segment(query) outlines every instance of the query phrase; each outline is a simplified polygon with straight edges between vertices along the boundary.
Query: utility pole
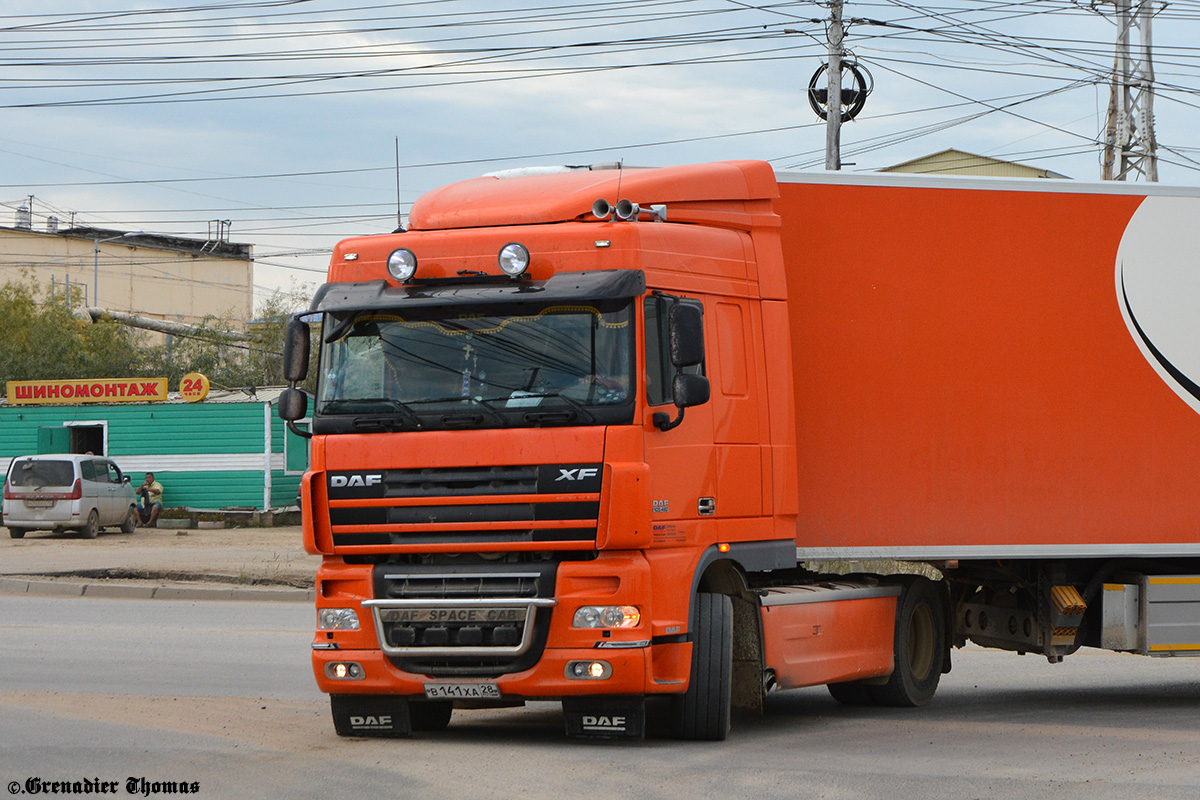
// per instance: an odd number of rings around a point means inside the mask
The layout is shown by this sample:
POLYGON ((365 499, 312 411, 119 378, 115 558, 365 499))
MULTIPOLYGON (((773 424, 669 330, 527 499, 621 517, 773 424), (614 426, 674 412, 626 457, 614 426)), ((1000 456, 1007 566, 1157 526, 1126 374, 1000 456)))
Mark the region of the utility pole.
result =
POLYGON ((1154 79, 1151 49, 1151 24, 1154 0, 1113 0, 1116 10, 1117 35, 1114 68, 1105 134, 1105 148, 1102 165, 1102 180, 1124 180, 1131 174, 1152 182, 1157 182, 1157 148, 1153 125, 1153 87, 1154 79), (1131 31, 1138 31, 1138 46, 1131 46, 1131 31))
POLYGON ((840 140, 842 84, 841 79, 844 29, 842 20, 843 6, 842 0, 830 0, 831 15, 827 30, 828 52, 828 84, 826 126, 826 160, 825 169, 830 170, 840 170, 840 140))

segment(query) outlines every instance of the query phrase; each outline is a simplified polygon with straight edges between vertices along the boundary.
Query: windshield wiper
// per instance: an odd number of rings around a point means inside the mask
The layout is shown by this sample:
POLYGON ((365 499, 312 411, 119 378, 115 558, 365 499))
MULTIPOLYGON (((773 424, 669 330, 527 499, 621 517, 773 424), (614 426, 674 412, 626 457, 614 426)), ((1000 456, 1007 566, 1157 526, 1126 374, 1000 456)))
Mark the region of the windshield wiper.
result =
MULTIPOLYGON (((595 416, 581 403, 559 392, 536 392, 523 395, 527 397, 552 398, 560 399, 569 405, 588 422, 593 423, 597 421, 595 416)), ((533 411, 524 413, 523 418, 527 421, 545 421, 564 416, 561 411, 533 411)))
MULTIPOLYGON (((435 399, 426 399, 415 401, 410 401, 411 405, 422 404, 449 403, 454 404, 467 402, 484 409, 491 418, 501 427, 507 427, 508 420, 501 414, 487 401, 480 398, 454 396, 435 399)), ((447 425, 480 424, 483 420, 483 415, 469 412, 449 412, 441 415, 441 420, 447 425)))
POLYGON ((384 405, 396 413, 413 428, 423 428, 421 420, 407 404, 392 398, 354 398, 329 401, 325 405, 322 413, 355 413, 362 414, 354 419, 352 423, 357 428, 368 428, 395 429, 397 421, 387 416, 385 412, 374 412, 361 407, 384 405))

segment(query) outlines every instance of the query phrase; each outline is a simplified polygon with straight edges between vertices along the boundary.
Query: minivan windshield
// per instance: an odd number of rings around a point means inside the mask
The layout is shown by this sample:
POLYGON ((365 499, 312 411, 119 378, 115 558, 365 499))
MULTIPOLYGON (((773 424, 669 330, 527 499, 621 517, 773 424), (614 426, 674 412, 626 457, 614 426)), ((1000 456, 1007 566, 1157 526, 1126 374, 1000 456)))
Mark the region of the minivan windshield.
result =
POLYGON ((631 302, 626 300, 532 306, 360 311, 328 315, 323 328, 336 336, 322 351, 314 427, 318 430, 375 430, 616 424, 632 422, 634 345, 631 302))
POLYGON ((10 472, 9 482, 11 486, 20 487, 40 488, 48 486, 71 486, 74 482, 74 471, 73 462, 61 460, 23 459, 14 462, 10 472))

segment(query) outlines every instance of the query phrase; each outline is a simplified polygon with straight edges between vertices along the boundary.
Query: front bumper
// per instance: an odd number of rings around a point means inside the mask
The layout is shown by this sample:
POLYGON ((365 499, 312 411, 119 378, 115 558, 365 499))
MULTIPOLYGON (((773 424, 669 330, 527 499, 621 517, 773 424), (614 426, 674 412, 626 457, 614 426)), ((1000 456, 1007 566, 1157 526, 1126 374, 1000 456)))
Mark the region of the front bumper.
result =
POLYGON ((638 695, 684 692, 690 672, 691 648, 677 618, 655 620, 648 564, 640 553, 603 553, 595 559, 561 562, 554 573, 537 577, 542 590, 531 589, 533 567, 524 565, 503 575, 506 595, 488 591, 484 572, 468 573, 484 581, 466 594, 487 596, 456 601, 428 597, 428 584, 452 577, 449 567, 437 567, 430 573, 391 565, 379 569, 327 559, 317 574, 317 608, 355 608, 361 626, 356 630, 316 631, 312 654, 314 675, 320 690, 332 694, 375 694, 425 697, 427 683, 493 684, 508 699, 545 699, 587 695, 638 695), (518 641, 515 630, 501 642, 489 631, 487 618, 462 623, 484 629, 470 631, 470 642, 456 637, 457 616, 443 626, 428 612, 479 609, 485 614, 528 605, 528 616, 518 641), (638 605, 644 618, 638 628, 605 630, 572 628, 573 615, 579 607, 591 605, 638 605), (609 666, 598 679, 567 676, 571 662, 603 662, 609 666), (399 636, 396 625, 441 626, 436 644, 422 634, 399 636), (341 662, 360 665, 353 675, 339 680, 326 667, 341 662), (427 597, 417 600, 401 599, 414 588, 427 597), (478 652, 471 651, 470 644, 484 647, 478 652))
POLYGON ((637 695, 665 691, 682 691, 685 687, 680 684, 657 684, 653 678, 654 650, 686 647, 690 659, 690 646, 678 644, 619 649, 597 648, 545 649, 535 666, 522 672, 486 678, 453 678, 433 677, 402 672, 379 650, 313 650, 312 657, 314 676, 320 689, 329 694, 384 694, 425 696, 425 683, 489 683, 497 685, 504 699, 555 699, 572 696, 604 694, 637 695), (568 664, 578 661, 601 661, 611 665, 611 676, 602 680, 567 678, 568 664), (326 666, 341 662, 357 663, 362 667, 362 678, 341 680, 330 678, 326 666))

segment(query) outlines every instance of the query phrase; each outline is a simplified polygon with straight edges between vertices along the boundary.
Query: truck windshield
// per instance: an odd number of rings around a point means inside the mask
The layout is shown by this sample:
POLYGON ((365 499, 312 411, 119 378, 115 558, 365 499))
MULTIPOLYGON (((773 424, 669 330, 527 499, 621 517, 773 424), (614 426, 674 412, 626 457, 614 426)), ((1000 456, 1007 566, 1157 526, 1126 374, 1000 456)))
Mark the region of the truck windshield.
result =
POLYGON ((563 425, 627 424, 633 421, 633 325, 629 300, 612 303, 587 303, 499 309, 494 307, 461 309, 364 310, 326 317, 324 330, 333 332, 322 351, 314 431, 331 432, 563 425))

